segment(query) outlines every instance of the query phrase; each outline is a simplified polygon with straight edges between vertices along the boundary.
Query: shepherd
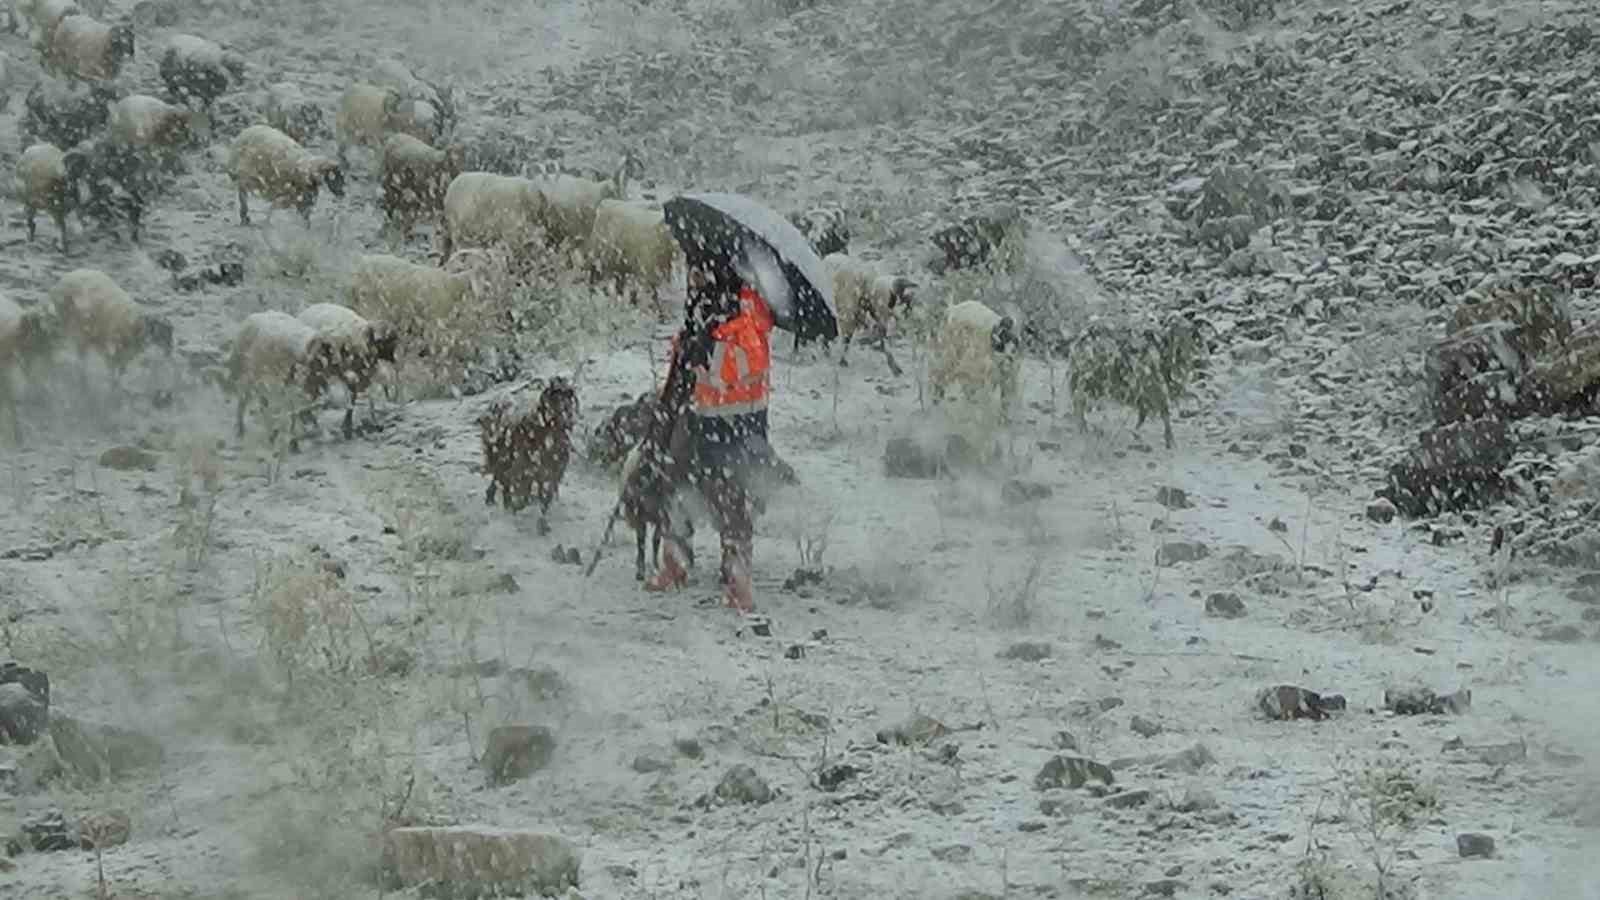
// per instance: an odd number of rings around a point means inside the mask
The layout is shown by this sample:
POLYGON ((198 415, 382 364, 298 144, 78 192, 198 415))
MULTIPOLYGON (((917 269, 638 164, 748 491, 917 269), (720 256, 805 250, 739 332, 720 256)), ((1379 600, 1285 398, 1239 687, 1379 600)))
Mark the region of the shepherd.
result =
MULTIPOLYGON (((664 206, 666 221, 685 253, 687 280, 684 323, 672 341, 667 380, 654 429, 658 451, 685 462, 689 481, 705 501, 721 539, 720 573, 725 605, 743 614, 753 611, 753 476, 774 460, 769 440, 770 334, 776 326, 807 336, 833 337, 838 331, 822 263, 786 218, 740 195, 700 194, 675 198, 664 206), (688 427, 676 427, 680 415, 688 427)), ((660 569, 644 586, 656 592, 686 585, 687 573, 680 560, 687 555, 670 534, 664 536, 660 569)))

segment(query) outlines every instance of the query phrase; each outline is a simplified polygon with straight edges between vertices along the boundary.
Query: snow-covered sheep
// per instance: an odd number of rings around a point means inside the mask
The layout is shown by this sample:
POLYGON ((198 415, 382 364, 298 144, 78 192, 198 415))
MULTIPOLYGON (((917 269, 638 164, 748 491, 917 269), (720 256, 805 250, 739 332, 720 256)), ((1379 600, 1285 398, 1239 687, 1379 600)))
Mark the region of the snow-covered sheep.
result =
POLYGON ((606 199, 600 202, 595 212, 586 252, 592 275, 596 278, 611 277, 619 294, 626 289, 655 299, 659 290, 670 280, 679 248, 660 208, 633 201, 606 199))
POLYGON ((0 405, 10 413, 15 440, 21 443, 21 428, 14 375, 20 373, 26 376, 35 364, 47 358, 52 349, 53 338, 48 320, 41 309, 25 310, 0 292, 0 405))
POLYGON ((36 82, 25 97, 21 131, 25 142, 46 142, 61 147, 72 147, 87 139, 104 127, 109 117, 109 108, 120 96, 113 86, 97 82, 79 84, 47 77, 36 82))
POLYGON ((87 16, 74 14, 65 16, 58 22, 43 47, 43 63, 48 71, 87 80, 108 80, 116 78, 124 64, 134 56, 135 42, 133 28, 128 25, 108 25, 87 16))
POLYGON ((85 183, 88 192, 80 207, 80 214, 95 218, 103 228, 115 229, 118 224, 125 221, 130 225, 131 238, 136 244, 140 239, 140 230, 146 207, 146 200, 153 192, 152 169, 138 150, 109 137, 82 143, 77 149, 84 154, 88 161, 85 183))
POLYGON ((359 82, 350 85, 341 97, 335 120, 335 137, 340 161, 346 163, 350 146, 358 146, 378 151, 390 135, 398 133, 408 134, 430 144, 437 142, 444 135, 442 115, 429 101, 406 97, 393 89, 359 82))
POLYGON ((450 182, 444 197, 444 229, 442 239, 442 258, 448 262, 457 247, 483 247, 502 246, 514 254, 520 254, 538 239, 548 200, 535 181, 526 178, 465 171, 450 182))
POLYGON ((348 290, 349 306, 364 317, 388 323, 398 336, 399 342, 418 356, 452 357, 465 342, 475 344, 495 312, 496 280, 504 277, 504 264, 497 258, 482 251, 461 251, 448 269, 413 262, 389 254, 367 254, 356 259, 348 290))
POLYGON ((451 132, 455 118, 455 108, 451 89, 447 86, 442 87, 419 76, 401 61, 393 58, 386 58, 377 62, 372 71, 372 83, 395 91, 404 100, 421 101, 437 114, 437 137, 443 137, 451 132))
POLYGON ((497 399, 478 420, 483 456, 482 472, 491 480, 485 492, 485 504, 493 505, 498 490, 503 506, 515 513, 536 498, 540 506, 539 533, 548 532, 547 515, 550 504, 557 496, 572 453, 571 432, 578 418, 579 404, 575 388, 567 379, 556 377, 539 391, 536 404, 528 402, 534 397, 532 389, 515 399, 497 399))
POLYGON ((535 183, 545 198, 543 225, 547 243, 558 246, 576 246, 587 240, 592 231, 597 209, 602 201, 622 197, 621 173, 611 181, 600 181, 567 174, 545 176, 535 179, 535 183))
POLYGON ((68 272, 50 289, 49 296, 64 341, 76 349, 81 364, 91 352, 104 358, 118 382, 127 366, 135 357, 153 348, 162 350, 169 359, 174 349, 173 329, 170 321, 140 306, 107 274, 99 270, 83 268, 68 272))
POLYGON ((307 150, 287 135, 267 125, 256 125, 245 129, 233 141, 227 167, 237 189, 240 224, 249 224, 247 194, 256 193, 275 205, 291 205, 308 221, 321 187, 326 186, 335 197, 343 197, 345 192, 344 168, 337 162, 307 150))
POLYGON ((179 34, 170 38, 159 62, 158 71, 163 83, 172 95, 185 103, 196 100, 208 111, 215 100, 232 87, 236 88, 245 78, 245 62, 242 56, 212 41, 191 34, 179 34))
POLYGON ((16 164, 16 194, 23 204, 29 241, 35 240, 36 232, 35 214, 42 210, 49 213, 58 228, 62 253, 68 252, 67 214, 79 209, 82 183, 88 172, 88 160, 77 151, 64 151, 50 144, 35 144, 23 151, 16 164))
MULTIPOLYGON (((889 324, 898 313, 913 303, 916 284, 908 278, 883 274, 872 264, 837 251, 822 258, 831 279, 839 335, 843 340, 840 358, 840 365, 847 365, 847 354, 855 333, 864 328, 872 328, 871 339, 888 353, 884 342, 887 336, 889 324)), ((890 356, 891 368, 896 368, 890 356)))
POLYGON ((266 87, 263 110, 266 123, 304 144, 326 133, 324 110, 304 93, 299 86, 290 82, 277 82, 266 87))
POLYGON ((790 220, 808 241, 820 258, 836 253, 848 253, 850 234, 844 210, 834 207, 816 207, 790 216, 790 220))
POLYGON ((171 152, 191 142, 194 137, 197 114, 181 106, 173 105, 150 95, 132 94, 111 104, 108 133, 115 142, 135 150, 157 152, 171 152))
POLYGON ((410 135, 396 134, 389 137, 383 147, 381 166, 382 193, 379 204, 387 221, 398 224, 401 236, 408 237, 417 218, 442 213, 446 191, 454 178, 462 172, 465 149, 458 146, 437 149, 410 135))
POLYGON ((979 301, 971 300, 947 308, 943 326, 936 339, 929 377, 935 403, 943 398, 948 387, 958 383, 969 397, 987 396, 998 390, 1002 408, 1008 411, 1015 405, 1020 389, 1021 352, 1018 329, 1013 317, 1001 315, 979 301))
POLYGON ((326 372, 336 373, 346 386, 348 402, 342 426, 343 435, 347 440, 353 436, 353 416, 359 393, 369 387, 382 363, 394 364, 397 339, 393 330, 385 322, 368 320, 346 306, 329 303, 318 303, 305 308, 296 316, 300 321, 312 327, 320 339, 317 350, 323 354, 320 363, 326 372))
MULTIPOLYGON (((243 437, 245 411, 251 400, 259 398, 263 412, 268 409, 271 390, 284 386, 297 389, 313 402, 323 394, 332 375, 322 363, 326 357, 315 328, 280 310, 253 313, 245 319, 233 340, 227 365, 227 383, 236 396, 236 436, 243 437)), ((298 449, 298 426, 313 416, 307 407, 291 418, 290 450, 298 449)))

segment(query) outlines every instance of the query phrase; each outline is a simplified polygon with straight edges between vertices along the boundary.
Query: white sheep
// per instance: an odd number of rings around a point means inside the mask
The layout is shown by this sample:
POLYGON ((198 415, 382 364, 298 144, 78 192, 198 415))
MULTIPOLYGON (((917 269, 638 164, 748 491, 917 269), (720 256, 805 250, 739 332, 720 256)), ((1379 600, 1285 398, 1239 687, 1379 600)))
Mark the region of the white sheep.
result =
POLYGON ((367 83, 358 82, 350 85, 341 97, 335 120, 335 135, 340 162, 347 162, 349 146, 358 146, 377 151, 391 134, 405 133, 431 144, 443 135, 443 116, 429 101, 406 97, 396 90, 367 83))
POLYGON ((505 276, 503 262, 498 256, 478 249, 458 252, 449 269, 416 263, 389 254, 369 254, 358 257, 352 271, 348 294, 350 308, 367 318, 387 323, 407 348, 416 348, 417 355, 448 359, 465 349, 475 349, 475 342, 487 325, 486 320, 496 314, 495 303, 504 293, 498 286, 505 276))
POLYGON ((353 416, 359 393, 369 387, 381 363, 395 364, 396 335, 385 322, 366 319, 348 307, 330 303, 318 303, 305 308, 296 316, 300 321, 313 328, 320 339, 317 350, 324 355, 320 362, 326 372, 336 373, 346 386, 348 403, 342 426, 343 435, 347 440, 353 436, 353 416))
POLYGON ((454 116, 453 99, 449 88, 442 88, 416 75, 408 66, 395 58, 385 58, 375 65, 372 72, 372 83, 395 91, 404 100, 423 101, 438 117, 436 138, 447 134, 454 116))
MULTIPOLYGON (((840 358, 840 365, 847 365, 848 350, 856 332, 870 326, 873 330, 872 339, 881 345, 887 336, 888 326, 896 314, 913 303, 915 283, 906 278, 882 274, 871 264, 837 251, 823 257, 823 262, 832 279, 832 288, 839 335, 843 340, 840 358)), ((896 368, 890 356, 890 368, 896 368)))
MULTIPOLYGON (((237 396, 236 419, 236 436, 243 437, 245 411, 251 400, 259 398, 262 412, 269 411, 270 391, 288 385, 300 391, 313 402, 322 395, 327 385, 328 373, 320 361, 326 356, 315 328, 291 315, 277 311, 264 311, 247 316, 233 340, 227 366, 227 384, 237 396)), ((312 406, 297 410, 291 421, 290 450, 298 450, 298 424, 313 418, 312 406)))
POLYGON ((678 253, 678 245, 666 223, 662 209, 641 203, 605 198, 596 209, 587 247, 589 263, 593 277, 613 277, 619 295, 626 287, 636 292, 642 292, 654 299, 670 279, 678 253))
POLYGON ((265 93, 264 116, 266 123, 304 144, 321 135, 325 127, 323 109, 306 96, 298 85, 290 82, 278 82, 268 86, 265 93))
POLYGON ((149 95, 134 94, 122 98, 111 105, 108 126, 109 135, 118 144, 133 149, 151 151, 172 151, 190 142, 195 134, 195 127, 199 114, 149 95))
POLYGON ((60 19, 42 48, 43 63, 47 71, 65 74, 87 80, 108 80, 116 78, 124 64, 134 56, 135 46, 134 33, 130 25, 107 25, 87 16, 72 13, 60 19))
POLYGON ((622 196, 621 174, 611 181, 601 181, 565 174, 540 177, 533 180, 545 198, 543 225, 547 242, 559 246, 575 246, 586 240, 591 233, 598 205, 605 199, 618 199, 622 196))
POLYGON ((450 182, 444 197, 444 229, 442 237, 442 259, 448 263, 456 247, 483 247, 502 246, 514 254, 520 254, 537 241, 544 218, 547 197, 532 179, 479 172, 466 172, 457 176, 450 182))
POLYGON ((161 58, 158 70, 164 84, 172 94, 186 103, 192 98, 200 100, 203 108, 208 109, 231 85, 236 86, 245 78, 245 63, 243 57, 210 40, 189 34, 179 34, 170 38, 161 58))
POLYGON ((48 212, 58 228, 62 253, 68 253, 67 213, 80 210, 80 188, 88 173, 88 158, 76 151, 63 151, 53 145, 41 143, 30 146, 19 157, 15 168, 16 195, 23 203, 29 241, 36 238, 36 213, 41 210, 48 212))
POLYGON ((1021 352, 1017 326, 1013 317, 1001 315, 979 301, 971 300, 947 308, 942 329, 936 339, 930 367, 930 382, 935 403, 942 400, 947 388, 953 384, 960 384, 969 398, 987 395, 998 390, 1002 408, 1007 412, 1014 407, 1020 391, 1021 352))
POLYGON ((240 224, 249 225, 247 193, 256 193, 275 205, 292 205, 308 222, 321 186, 326 186, 335 197, 343 197, 345 192, 344 169, 338 162, 307 150, 287 135, 267 125, 256 125, 245 129, 233 140, 227 168, 237 188, 240 224))
POLYGON ((169 321, 137 304, 110 276, 99 270, 83 268, 66 273, 50 290, 49 297, 64 340, 75 348, 79 357, 80 379, 86 378, 86 358, 91 352, 104 358, 116 382, 120 384, 124 370, 136 356, 153 347, 161 349, 170 360, 174 348, 173 329, 169 321))
POLYGON ((26 377, 35 363, 47 357, 52 349, 52 337, 47 320, 40 309, 25 310, 0 292, 0 404, 11 414, 15 441, 20 444, 22 439, 16 389, 12 379, 14 373, 19 372, 26 377))
POLYGON ((394 134, 384 143, 381 161, 381 177, 382 191, 379 204, 388 224, 397 224, 401 238, 409 237, 416 219, 424 215, 442 215, 445 193, 453 179, 461 173, 466 150, 459 145, 438 149, 408 134, 394 134))

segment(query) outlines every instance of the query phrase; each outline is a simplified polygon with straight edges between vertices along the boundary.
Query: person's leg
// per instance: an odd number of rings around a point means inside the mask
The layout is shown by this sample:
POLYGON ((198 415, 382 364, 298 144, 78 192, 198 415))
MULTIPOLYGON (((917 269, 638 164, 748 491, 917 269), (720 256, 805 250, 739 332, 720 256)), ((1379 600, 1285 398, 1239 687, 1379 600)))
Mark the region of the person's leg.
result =
POLYGON ((753 542, 753 523, 751 518, 749 493, 741 478, 735 473, 720 470, 706 480, 707 500, 715 515, 721 539, 722 555, 721 572, 725 604, 743 613, 753 610, 753 590, 751 581, 753 542))

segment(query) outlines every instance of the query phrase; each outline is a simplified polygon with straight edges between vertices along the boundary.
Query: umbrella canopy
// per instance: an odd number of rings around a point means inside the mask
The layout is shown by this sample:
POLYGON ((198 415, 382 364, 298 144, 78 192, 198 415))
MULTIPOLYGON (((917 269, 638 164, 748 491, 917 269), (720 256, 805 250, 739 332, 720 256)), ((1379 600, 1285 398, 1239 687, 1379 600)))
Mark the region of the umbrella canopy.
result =
POLYGON ((799 337, 833 339, 838 333, 829 274, 807 240, 793 224, 770 208, 744 195, 723 193, 682 194, 664 204, 665 221, 686 252, 709 253, 727 260, 760 290, 772 308, 776 326, 796 333, 799 337))

